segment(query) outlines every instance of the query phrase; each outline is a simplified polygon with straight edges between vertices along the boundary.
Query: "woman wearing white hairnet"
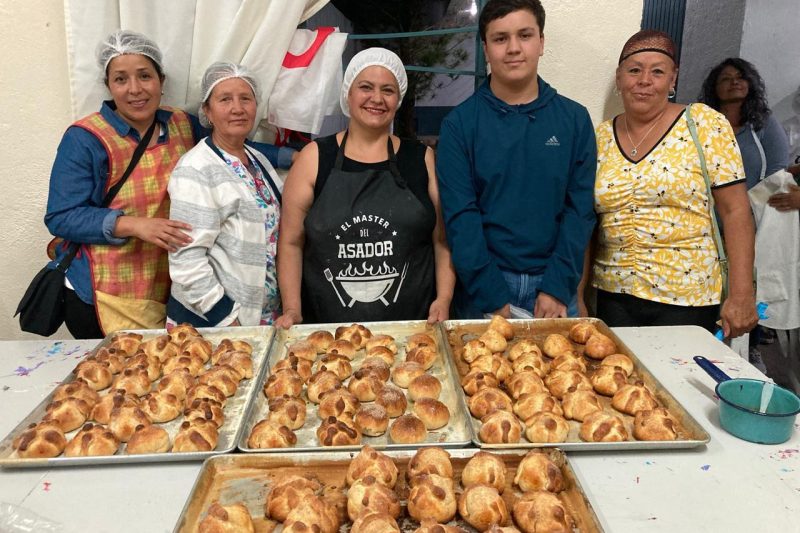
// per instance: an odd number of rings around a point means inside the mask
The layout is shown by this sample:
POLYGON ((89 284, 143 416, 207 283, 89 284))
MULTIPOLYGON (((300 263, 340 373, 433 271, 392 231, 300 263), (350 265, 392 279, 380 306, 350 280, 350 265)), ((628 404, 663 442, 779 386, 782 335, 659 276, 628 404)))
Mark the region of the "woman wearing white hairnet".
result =
POLYGON ((415 141, 402 139, 390 134, 391 125, 407 88, 407 78, 401 61, 393 52, 381 48, 370 48, 354 56, 345 72, 340 99, 341 109, 350 118, 349 129, 332 136, 318 139, 303 149, 287 177, 278 250, 278 271, 284 314, 275 324, 285 328, 297 323, 340 322, 424 319, 432 322, 447 319, 455 279, 441 217, 432 150, 415 141))
POLYGON ((172 287, 167 309, 168 323, 190 323, 195 326, 214 326, 271 324, 279 314, 280 304, 275 266, 281 193, 279 177, 266 157, 245 145, 246 138, 253 129, 256 118, 258 87, 255 79, 243 66, 220 61, 209 66, 202 79, 203 100, 200 110, 200 119, 212 133, 182 157, 173 171, 168 186, 171 202, 170 218, 189 223, 191 242, 169 253, 169 265, 172 287))

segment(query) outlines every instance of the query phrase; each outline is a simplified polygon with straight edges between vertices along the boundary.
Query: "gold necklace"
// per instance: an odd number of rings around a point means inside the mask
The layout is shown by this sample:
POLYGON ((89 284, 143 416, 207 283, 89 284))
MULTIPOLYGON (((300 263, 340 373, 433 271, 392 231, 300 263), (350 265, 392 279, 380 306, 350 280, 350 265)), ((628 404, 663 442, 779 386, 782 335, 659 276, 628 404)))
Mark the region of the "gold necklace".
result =
POLYGON ((659 115, 654 119, 653 123, 638 143, 634 143, 629 132, 626 113, 623 117, 627 136, 632 146, 631 155, 634 157, 636 157, 638 153, 638 146, 640 146, 648 136, 654 128, 666 111, 666 106, 659 115))

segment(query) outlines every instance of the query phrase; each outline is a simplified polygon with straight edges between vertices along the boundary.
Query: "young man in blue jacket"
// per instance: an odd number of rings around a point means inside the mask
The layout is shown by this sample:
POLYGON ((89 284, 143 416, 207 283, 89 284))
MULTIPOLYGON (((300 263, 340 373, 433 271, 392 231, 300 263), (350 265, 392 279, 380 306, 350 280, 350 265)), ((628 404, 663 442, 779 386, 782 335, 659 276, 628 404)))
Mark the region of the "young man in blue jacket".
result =
POLYGON ((586 108, 560 94, 537 75, 539 58, 543 55, 545 14, 539 0, 490 0, 480 14, 479 27, 485 55, 492 71, 488 80, 469 98, 452 111, 442 123, 436 165, 448 241, 459 280, 459 290, 454 302, 460 318, 479 318, 484 313, 497 313, 509 317, 511 304, 533 313, 535 317, 561 317, 577 315, 576 290, 581 277, 584 253, 594 227, 593 192, 596 164, 596 145, 593 127, 586 108))

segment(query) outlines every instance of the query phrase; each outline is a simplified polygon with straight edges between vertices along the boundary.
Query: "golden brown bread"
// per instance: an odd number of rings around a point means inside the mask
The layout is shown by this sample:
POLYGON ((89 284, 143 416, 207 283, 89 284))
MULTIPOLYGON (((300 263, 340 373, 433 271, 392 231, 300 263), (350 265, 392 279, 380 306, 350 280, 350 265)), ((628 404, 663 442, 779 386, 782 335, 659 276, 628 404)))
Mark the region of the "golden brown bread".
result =
POLYGON ((185 400, 187 392, 195 383, 195 379, 187 369, 183 368, 171 372, 163 377, 158 384, 157 391, 172 394, 180 400, 185 400))
POLYGON ((515 415, 511 412, 503 410, 496 410, 484 416, 481 420, 481 426, 479 433, 482 442, 494 444, 505 443, 516 443, 520 441, 522 430, 521 424, 515 415))
POLYGON ((549 367, 551 371, 559 370, 566 371, 574 370, 585 374, 587 370, 587 366, 584 358, 576 353, 565 353, 555 358, 549 367))
POLYGON ((583 354, 591 359, 601 360, 608 356, 617 352, 617 347, 614 341, 609 337, 598 332, 591 335, 586 342, 583 354))
POLYGON ((155 357, 149 356, 143 352, 139 352, 125 362, 125 368, 141 368, 147 372, 148 379, 152 382, 158 380, 162 374, 162 365, 159 359, 155 357))
POLYGON ((592 335, 598 332, 597 328, 591 322, 579 322, 570 328, 569 335, 570 340, 579 344, 585 344, 592 335))
POLYGON ((533 491, 524 493, 514 504, 512 512, 515 520, 523 533, 573 533, 573 521, 563 503, 556 494, 546 491, 533 491))
POLYGON ((323 420, 331 416, 342 419, 348 420, 352 420, 359 408, 360 404, 359 400, 351 393, 347 389, 341 388, 327 392, 322 395, 317 414, 323 420))
POLYGON ((347 492, 347 512, 350 519, 354 520, 365 511, 381 511, 397 519, 400 515, 401 509, 399 499, 393 490, 380 482, 372 475, 367 475, 353 481, 347 492))
POLYGON ((487 529, 493 524, 505 525, 509 520, 509 514, 503 499, 495 488, 491 486, 478 484, 467 487, 461 495, 458 501, 458 510, 461 517, 480 532, 487 529))
POLYGON ((596 394, 592 390, 578 389, 573 387, 569 389, 562 399, 562 406, 565 417, 572 420, 583 421, 586 417, 595 412, 602 411, 602 406, 596 394))
POLYGON ((542 347, 544 354, 552 358, 555 358, 560 355, 572 352, 574 348, 571 342, 564 336, 560 334, 551 334, 546 337, 542 347))
POLYGON ((421 346, 428 346, 436 349, 436 343, 434 339, 429 335, 425 333, 417 333, 409 336, 406 340, 406 352, 410 351, 421 346))
POLYGON ((442 386, 440 381, 436 377, 426 373, 415 378, 409 383, 408 390, 409 398, 413 401, 417 399, 426 397, 429 398, 438 399, 441 392, 442 386))
POLYGON ((42 420, 51 421, 57 424, 63 432, 69 432, 83 425, 86 421, 91 411, 91 406, 85 401, 80 398, 69 397, 62 400, 55 401, 49 404, 46 408, 46 413, 42 420))
POLYGON ((439 524, 432 520, 424 520, 420 523, 420 527, 415 530, 414 533, 465 533, 465 530, 460 527, 451 525, 439 524))
POLYGON ((353 324, 349 326, 339 326, 335 331, 335 338, 349 341, 358 349, 364 348, 369 339, 373 336, 370 330, 361 324, 353 324))
POLYGON ((619 353, 615 353, 604 358, 601 362, 601 366, 617 366, 623 368, 629 377, 634 372, 634 364, 631 358, 624 354, 619 353))
POLYGON ((125 390, 112 389, 107 392, 93 408, 89 417, 92 420, 101 424, 108 424, 111 411, 115 405, 115 396, 122 396, 121 402, 130 406, 139 406, 140 401, 138 397, 134 395, 125 393, 125 390))
POLYGON ((367 402, 374 401, 378 393, 384 386, 384 382, 372 372, 367 369, 358 369, 352 376, 348 383, 347 389, 360 401, 367 402))
POLYGON ((129 356, 133 355, 139 348, 142 342, 143 337, 141 334, 130 332, 123 332, 113 335, 108 346, 111 349, 119 350, 129 356))
POLYGON ((548 374, 544 381, 550 393, 558 399, 562 399, 568 390, 573 387, 577 390, 593 390, 591 383, 586 375, 576 371, 571 371, 557 370, 548 374))
POLYGON ((487 329, 496 331, 502 335, 507 340, 511 340, 514 336, 514 332, 512 324, 505 318, 500 315, 493 315, 490 321, 489 325, 487 329))
POLYGON ((408 463, 407 467, 406 476, 412 487, 416 482, 416 478, 424 474, 435 474, 443 477, 452 479, 454 475, 453 468, 450 458, 450 454, 445 450, 439 447, 434 447, 420 448, 408 463))
POLYGON ((224 406, 226 402, 227 398, 223 392, 214 386, 212 385, 197 383, 187 390, 187 394, 185 402, 188 406, 195 400, 205 398, 215 401, 224 406))
POLYGON ((218 438, 218 430, 213 421, 196 418, 190 421, 184 421, 175 437, 172 452, 181 452, 210 451, 216 449, 218 438))
POLYGON ((62 453, 66 447, 67 441, 63 431, 57 423, 45 420, 37 424, 32 424, 18 436, 14 440, 12 444, 18 456, 22 458, 49 458, 56 457, 62 453))
POLYGON ((103 426, 87 423, 81 429, 67 444, 64 450, 65 457, 100 456, 113 455, 117 452, 119 445, 119 440, 114 436, 112 432, 103 426))
POLYGON ((318 354, 326 353, 330 345, 334 340, 333 334, 327 331, 321 330, 313 332, 307 336, 306 341, 310 343, 316 350, 318 354))
POLYGON ((420 365, 426 370, 430 369, 434 364, 438 356, 435 346, 421 345, 411 350, 406 352, 406 362, 414 362, 420 365))
POLYGON ((283 448, 294 446, 297 442, 297 438, 293 431, 288 427, 277 422, 267 419, 258 422, 252 429, 247 441, 248 447, 256 449, 283 448))
POLYGON ((328 417, 319 426, 316 433, 319 441, 322 446, 341 446, 361 444, 361 434, 353 421, 338 419, 334 417, 328 417))
POLYGON ((124 401, 124 397, 116 396, 114 399, 114 406, 111 411, 109 417, 108 427, 117 439, 123 442, 127 442, 135 430, 140 425, 150 425, 151 421, 147 416, 139 407, 131 405, 124 401))
POLYGON ((537 343, 529 339, 521 339, 511 346, 508 352, 508 357, 510 361, 514 361, 523 355, 528 353, 532 353, 541 357, 543 354, 537 343))
POLYGON ((184 354, 189 353, 187 354, 198 356, 205 363, 209 361, 213 350, 211 342, 201 337, 189 337, 182 342, 179 347, 179 352, 184 354))
POLYGON ((287 351, 287 356, 293 356, 313 362, 317 359, 317 351, 315 346, 309 342, 305 341, 298 341, 288 346, 287 351))
POLYGON ((505 410, 511 412, 513 407, 513 403, 510 397, 500 389, 496 388, 485 387, 478 391, 468 399, 468 406, 470 411, 473 416, 480 419, 495 410, 505 410))
POLYGON ((514 482, 522 491, 544 490, 555 493, 562 491, 566 488, 560 466, 553 462, 547 454, 537 450, 530 450, 525 456, 519 464, 515 475, 514 482))
MULTIPOLYGON (((179 353, 179 349, 177 345, 173 343, 168 335, 162 335, 141 343, 139 347, 139 350, 152 357, 157 357, 162 364, 169 359, 178 355, 179 353)), ((133 355, 132 353, 128 355, 133 355)))
POLYGON ((423 423, 428 430, 438 429, 447 425, 450 418, 450 413, 448 407, 441 401, 431 398, 421 398, 414 402, 413 408, 413 412, 423 423))
POLYGON ((142 397, 140 401, 140 407, 151 421, 157 423, 164 423, 175 419, 183 412, 183 402, 171 393, 156 392, 150 393, 142 397))
POLYGON ((280 522, 285 521, 291 509, 298 507, 301 501, 315 495, 322 487, 320 483, 314 478, 295 475, 287 475, 289 476, 279 478, 273 481, 265 503, 265 515, 268 517, 280 522))
POLYGON ((468 396, 472 396, 479 390, 483 388, 496 388, 499 386, 499 382, 496 376, 490 372, 485 372, 476 368, 475 370, 470 370, 461 380, 461 384, 464 391, 468 396))
POLYGON ((561 403, 547 391, 542 392, 532 393, 521 395, 513 405, 513 411, 520 419, 525 420, 539 412, 551 412, 558 415, 563 415, 561 403))
POLYGON ((123 370, 127 359, 131 355, 115 348, 101 347, 97 351, 93 357, 98 361, 106 363, 113 374, 117 374, 123 370))
POLYGON ((590 442, 618 442, 628 440, 628 433, 620 417, 599 411, 586 416, 583 421, 579 431, 579 435, 582 440, 590 442))
POLYGON ((126 447, 126 453, 132 454, 166 453, 170 448, 170 440, 169 435, 165 429, 156 425, 138 425, 133 434, 128 441, 126 447))
POLYGON ((479 451, 467 462, 461 474, 461 483, 466 488, 475 485, 486 485, 494 487, 501 495, 505 489, 506 481, 506 467, 504 462, 500 458, 493 454, 483 451, 479 451))
POLYGON ((394 488, 397 480, 398 470, 392 459, 384 454, 376 450, 368 444, 365 444, 357 455, 351 460, 346 473, 346 481, 348 485, 352 485, 356 480, 364 478, 368 476, 372 476, 380 483, 390 488, 394 488))
POLYGON ((213 422, 219 428, 221 428, 225 419, 223 406, 216 401, 206 398, 200 398, 194 400, 183 412, 185 421, 191 421, 198 418, 213 422))
POLYGON ((492 355, 492 351, 487 347, 485 343, 478 339, 474 339, 465 343, 462 352, 462 358, 466 363, 471 363, 479 357, 488 355, 488 356, 492 355))
POLYGON ((340 380, 344 380, 351 376, 353 372, 352 366, 348 358, 337 354, 326 354, 316 361, 315 371, 324 370, 328 370, 333 372, 338 376, 340 380))
POLYGON ((238 389, 239 377, 238 373, 231 367, 227 365, 215 365, 198 377, 198 383, 212 385, 223 392, 228 397, 233 396, 238 389))
POLYGON ((634 383, 622 386, 612 397, 612 406, 619 411, 632 415, 641 410, 653 409, 658 407, 658 402, 653 394, 641 380, 634 383))
POLYGON ((316 496, 312 496, 300 501, 297 507, 290 510, 284 523, 284 531, 290 532, 309 531, 314 532, 313 526, 319 527, 319 533, 337 533, 339 529, 338 513, 334 506, 321 498, 316 496))
POLYGON ((322 395, 328 392, 343 386, 337 375, 330 371, 324 370, 315 373, 308 379, 307 388, 307 396, 310 401, 314 403, 320 403, 322 395))
POLYGON ((352 361, 355 357, 358 347, 348 340, 344 339, 337 339, 331 342, 326 353, 343 355, 352 361))
POLYGON ((289 369, 282 369, 270 375, 263 387, 263 393, 269 400, 280 396, 285 396, 299 397, 302 393, 304 380, 299 373, 289 369))
POLYGON ((172 328, 168 330, 168 334, 172 342, 176 343, 178 345, 182 344, 188 337, 199 337, 201 336, 195 327, 188 323, 182 323, 172 327, 172 328))
POLYGON ((494 354, 487 356, 481 356, 474 360, 470 365, 470 371, 477 370, 493 373, 501 383, 513 375, 513 369, 511 364, 504 356, 494 354))
POLYGON ((543 355, 533 352, 528 352, 520 356, 511 363, 511 367, 514 373, 526 371, 533 371, 540 377, 544 377, 549 372, 550 366, 543 355))
POLYGON ((526 370, 517 372, 508 379, 505 383, 507 389, 511 395, 516 400, 525 394, 548 391, 544 383, 540 376, 535 372, 531 370, 526 370))
POLYGON ((404 362, 397 365, 392 371, 391 376, 394 383, 400 387, 407 388, 411 381, 415 378, 425 373, 425 369, 417 363, 413 362, 404 362))
POLYGON ((244 351, 230 351, 225 353, 215 362, 213 364, 229 366, 235 370, 239 376, 239 379, 249 379, 253 377, 253 364, 251 355, 244 351))
POLYGON ((306 383, 312 374, 312 362, 307 360, 298 358, 294 355, 290 355, 276 363, 271 369, 271 373, 275 374, 283 370, 291 370, 297 373, 302 379, 306 383))
POLYGON ((240 502, 225 506, 223 506, 217 502, 213 502, 206 515, 200 523, 198 527, 198 533, 254 533, 255 531, 252 519, 244 503, 240 502))
POLYGON ((366 358, 375 357, 373 358, 378 358, 385 362, 387 365, 392 366, 395 361, 395 353, 390 348, 383 346, 375 346, 366 350, 366 358))
POLYGON ((492 329, 488 329, 478 338, 492 353, 502 353, 507 347, 508 343, 504 335, 496 330, 492 329))
POLYGON ((391 425, 389 431, 391 441, 395 443, 413 444, 426 441, 427 435, 427 430, 423 422, 416 416, 411 414, 407 414, 399 417, 394 420, 391 425))
POLYGON ((396 354, 398 350, 394 337, 384 334, 377 334, 368 339, 365 345, 366 353, 369 354, 372 349, 377 347, 381 347, 389 350, 391 353, 396 354))
POLYGON ((87 359, 82 362, 75 368, 74 372, 77 378, 84 380, 91 388, 97 391, 102 390, 109 387, 113 380, 113 375, 109 364, 95 359, 87 359))
POLYGON ((391 372, 391 365, 381 358, 379 357, 366 357, 362 362, 360 369, 361 370, 369 371, 378 377, 381 381, 386 382, 389 380, 391 372))
POLYGON ((350 533, 399 533, 400 531, 395 519, 387 514, 378 512, 366 512, 354 520, 350 533))
POLYGON ((389 418, 395 418, 405 413, 407 405, 407 400, 402 390, 394 386, 386 384, 381 386, 375 397, 375 403, 385 409, 389 418))
POLYGON ((539 412, 525 420, 525 435, 528 441, 535 443, 549 443, 566 442, 570 428, 568 422, 561 416, 551 412, 539 412))
POLYGON ((303 399, 290 396, 284 395, 269 400, 268 407, 269 411, 268 418, 273 421, 286 426, 293 430, 299 429, 304 425, 306 417, 306 404, 303 399))
POLYGON ((71 397, 84 400, 89 406, 94 407, 100 400, 100 395, 84 380, 79 378, 67 383, 61 384, 54 390, 52 400, 57 401, 71 397))
POLYGON ((627 383, 628 373, 621 367, 616 366, 600 365, 590 377, 590 381, 597 392, 607 396, 612 396, 623 386, 627 383))
POLYGON ((384 434, 388 427, 389 421, 389 417, 385 408, 376 404, 370 404, 368 405, 361 405, 355 415, 354 420, 356 427, 360 430, 363 435, 372 436, 379 436, 384 434))
POLYGON ((187 369, 193 377, 197 377, 204 368, 204 363, 199 356, 185 353, 167 359, 163 364, 162 369, 163 374, 168 374, 176 370, 183 368, 187 369))
POLYGON ((664 441, 677 439, 678 435, 677 431, 678 423, 666 409, 661 407, 651 409, 638 411, 635 416, 633 428, 633 434, 636 439, 641 440, 664 441))
POLYGON ((407 509, 409 515, 416 520, 431 519, 442 523, 450 521, 455 515, 457 507, 452 479, 434 474, 422 474, 415 477, 415 483, 408 494, 407 509))

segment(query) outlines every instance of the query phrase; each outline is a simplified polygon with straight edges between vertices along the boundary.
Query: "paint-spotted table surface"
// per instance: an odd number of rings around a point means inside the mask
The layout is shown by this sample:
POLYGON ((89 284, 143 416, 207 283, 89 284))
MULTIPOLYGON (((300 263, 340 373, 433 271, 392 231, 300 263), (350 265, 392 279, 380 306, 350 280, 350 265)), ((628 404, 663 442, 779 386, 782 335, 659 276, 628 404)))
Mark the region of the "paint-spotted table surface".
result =
MULTIPOLYGON (((720 428, 713 381, 691 361, 693 355, 704 355, 722 367, 730 376, 759 377, 758 371, 704 331, 689 327, 663 328, 616 328, 615 332, 712 436, 707 446, 689 450, 572 454, 569 459, 606 532, 724 531, 728 533, 758 531, 800 532, 800 428, 788 443, 772 446, 750 444, 727 434, 720 428)), ((0 470, 0 531, 74 532, 172 531, 200 469, 199 463, 163 463, 125 466, 110 466, 64 469, 0 470), (27 529, 15 529, 8 524, 18 524, 27 519, 27 529)), ((30 412, 98 341, 0 341, 0 400, 4 410, 0 421, 0 434, 5 435, 30 412)))

